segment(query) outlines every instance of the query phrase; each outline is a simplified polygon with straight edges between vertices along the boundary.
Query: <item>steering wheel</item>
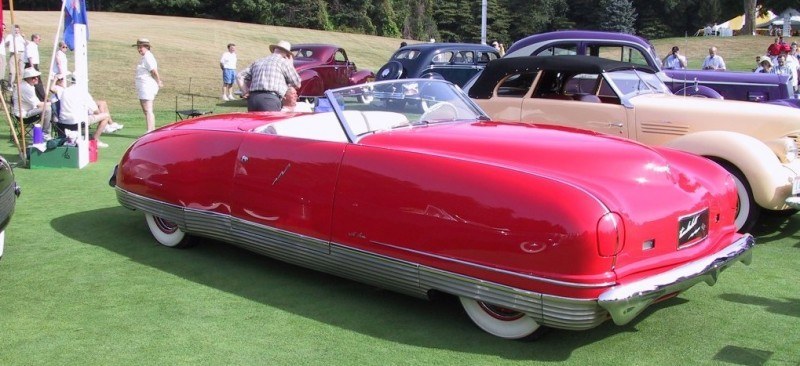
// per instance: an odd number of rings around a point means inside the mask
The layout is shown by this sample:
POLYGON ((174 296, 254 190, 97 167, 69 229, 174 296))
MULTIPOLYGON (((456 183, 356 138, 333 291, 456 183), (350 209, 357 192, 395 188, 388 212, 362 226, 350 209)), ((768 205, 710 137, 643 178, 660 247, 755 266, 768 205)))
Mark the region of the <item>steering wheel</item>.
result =
POLYGON ((424 112, 420 118, 420 122, 426 122, 432 120, 454 120, 458 118, 458 109, 450 102, 443 101, 435 104, 431 106, 424 112))

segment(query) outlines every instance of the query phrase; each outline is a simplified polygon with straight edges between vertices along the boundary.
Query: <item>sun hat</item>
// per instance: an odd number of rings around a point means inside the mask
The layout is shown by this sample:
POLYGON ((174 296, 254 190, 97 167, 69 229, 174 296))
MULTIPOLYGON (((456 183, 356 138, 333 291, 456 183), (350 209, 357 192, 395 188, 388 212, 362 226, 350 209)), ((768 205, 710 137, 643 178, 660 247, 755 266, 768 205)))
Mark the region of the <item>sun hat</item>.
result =
POLYGON ((276 48, 281 50, 287 53, 287 54, 291 54, 291 45, 288 41, 282 40, 275 44, 269 46, 269 50, 274 53, 276 48))
POLYGON ((136 44, 132 45, 133 47, 146 46, 150 46, 150 43, 149 39, 145 38, 139 38, 138 40, 137 38, 136 44))
POLYGON ((767 63, 771 66, 773 66, 773 64, 770 58, 771 57, 762 57, 762 58, 759 63, 759 64, 763 64, 765 62, 767 63))
POLYGON ((25 79, 40 76, 41 74, 39 71, 34 68, 30 67, 31 68, 25 68, 23 72, 23 79, 25 79))

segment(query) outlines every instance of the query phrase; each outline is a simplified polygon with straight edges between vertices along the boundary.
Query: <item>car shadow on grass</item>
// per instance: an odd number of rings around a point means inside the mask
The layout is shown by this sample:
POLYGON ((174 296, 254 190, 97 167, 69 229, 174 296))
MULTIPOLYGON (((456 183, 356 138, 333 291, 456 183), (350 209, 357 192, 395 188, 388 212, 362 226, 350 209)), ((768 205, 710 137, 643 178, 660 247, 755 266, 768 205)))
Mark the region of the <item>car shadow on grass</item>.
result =
POLYGON ((776 241, 786 238, 793 238, 800 241, 800 214, 788 215, 784 213, 766 212, 760 216, 759 220, 754 227, 751 233, 757 238, 757 243, 776 241))
POLYGON ((553 330, 537 341, 525 343, 497 338, 477 329, 463 312, 457 299, 447 296, 437 297, 429 301, 422 300, 274 260, 218 241, 201 239, 198 246, 185 250, 172 249, 157 244, 150 235, 142 214, 120 207, 114 207, 76 213, 53 219, 50 225, 58 232, 74 240, 111 251, 139 263, 211 288, 230 293, 262 304, 343 329, 404 344, 469 353, 487 354, 508 359, 550 361, 563 361, 569 359, 574 350, 610 337, 629 332, 638 332, 636 326, 639 321, 664 308, 685 303, 685 299, 673 298, 650 307, 632 322, 624 326, 616 326, 610 320, 596 328, 586 331, 553 330))
POLYGON ((775 299, 749 295, 737 294, 722 294, 718 296, 723 300, 745 304, 759 306, 772 313, 800 318, 800 298, 793 298, 775 299))

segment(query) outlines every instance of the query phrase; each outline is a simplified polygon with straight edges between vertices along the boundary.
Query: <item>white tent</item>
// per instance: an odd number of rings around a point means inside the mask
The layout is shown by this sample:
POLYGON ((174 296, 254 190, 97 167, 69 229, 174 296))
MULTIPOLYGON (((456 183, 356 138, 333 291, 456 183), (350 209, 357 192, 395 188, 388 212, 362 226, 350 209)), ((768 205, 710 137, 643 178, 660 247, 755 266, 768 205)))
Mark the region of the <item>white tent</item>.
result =
POLYGON ((800 13, 797 9, 789 8, 780 14, 773 17, 768 21, 757 24, 757 27, 762 28, 768 27, 769 25, 778 26, 783 26, 787 18, 788 18, 792 27, 800 27, 800 13))

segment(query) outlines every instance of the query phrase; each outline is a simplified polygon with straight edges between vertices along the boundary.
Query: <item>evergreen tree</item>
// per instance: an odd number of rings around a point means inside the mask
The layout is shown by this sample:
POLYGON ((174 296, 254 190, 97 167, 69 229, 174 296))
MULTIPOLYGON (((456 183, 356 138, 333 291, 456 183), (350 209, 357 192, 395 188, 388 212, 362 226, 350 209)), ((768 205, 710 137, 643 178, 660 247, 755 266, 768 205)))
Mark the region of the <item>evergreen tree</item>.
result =
POLYGON ((459 33, 460 23, 458 17, 459 12, 458 5, 455 1, 439 1, 434 6, 433 16, 438 28, 442 41, 453 42, 461 41, 461 37, 459 33))
POLYGON ((390 0, 382 0, 373 8, 374 10, 371 16, 377 29, 377 35, 387 37, 399 37, 401 34, 396 22, 395 23, 396 15, 393 8, 393 2, 390 0))
POLYGON ((635 34, 635 23, 637 15, 633 6, 631 0, 600 0, 599 4, 598 23, 600 30, 626 33, 631 34, 635 34))

